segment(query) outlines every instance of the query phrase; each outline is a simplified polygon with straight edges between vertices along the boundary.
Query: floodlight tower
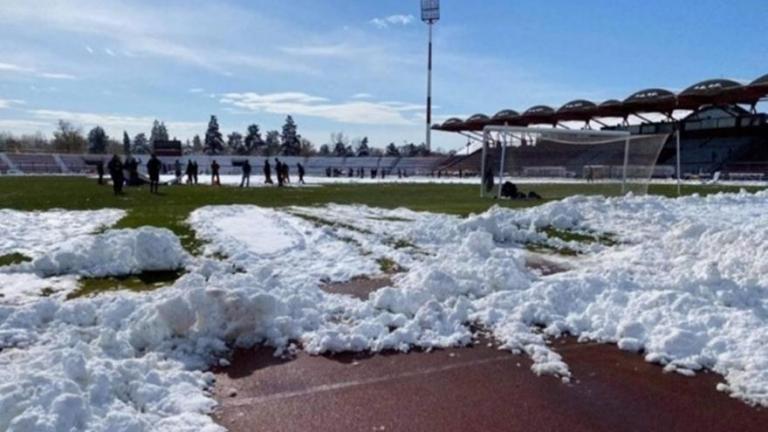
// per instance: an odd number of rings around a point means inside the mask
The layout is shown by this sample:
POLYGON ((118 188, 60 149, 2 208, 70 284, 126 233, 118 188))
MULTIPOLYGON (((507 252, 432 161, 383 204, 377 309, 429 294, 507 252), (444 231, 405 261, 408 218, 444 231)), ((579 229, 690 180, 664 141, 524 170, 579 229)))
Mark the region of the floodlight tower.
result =
POLYGON ((428 25, 429 31, 428 54, 427 92, 426 125, 426 143, 427 151, 431 151, 431 108, 432 99, 431 95, 432 85, 432 30, 433 24, 439 20, 440 14, 439 0, 421 0, 421 15, 422 21, 428 25))

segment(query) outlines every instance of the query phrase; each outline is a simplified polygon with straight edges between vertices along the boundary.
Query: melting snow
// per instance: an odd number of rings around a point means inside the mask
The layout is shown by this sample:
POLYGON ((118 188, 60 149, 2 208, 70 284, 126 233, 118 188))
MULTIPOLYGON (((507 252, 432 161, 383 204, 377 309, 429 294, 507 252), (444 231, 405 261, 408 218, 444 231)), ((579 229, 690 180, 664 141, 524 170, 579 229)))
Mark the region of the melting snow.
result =
MULTIPOLYGON (((263 343, 285 350, 295 340, 310 352, 430 348, 466 344, 472 340, 471 324, 480 324, 490 330, 506 349, 531 356, 535 373, 571 377, 568 367, 546 341, 568 332, 582 339, 617 343, 621 349, 642 352, 646 359, 687 375, 706 367, 722 374, 725 382, 717 388, 756 405, 768 403, 768 192, 673 199, 654 197, 592 198, 576 197, 521 211, 497 209, 467 219, 401 210, 384 210, 355 206, 332 206, 274 211, 251 206, 203 207, 189 217, 200 237, 208 241, 206 255, 224 254, 227 260, 182 258, 189 272, 167 289, 144 295, 122 293, 64 302, 54 297, 0 309, 0 430, 219 430, 206 415, 215 404, 206 392, 212 381, 206 365, 221 363, 232 347, 263 343), (545 242, 557 246, 562 240, 547 238, 541 229, 547 227, 613 234, 617 246, 571 244, 584 254, 570 258, 564 272, 544 276, 527 268, 524 242, 545 242), (363 300, 322 292, 321 281, 340 280, 381 272, 377 261, 385 256, 408 269, 393 278, 393 283, 363 300)), ((93 271, 104 266, 58 265, 54 274, 93 271)), ((113 234, 135 241, 139 232, 113 234)), ((90 245, 107 239, 96 236, 83 241, 90 245)))

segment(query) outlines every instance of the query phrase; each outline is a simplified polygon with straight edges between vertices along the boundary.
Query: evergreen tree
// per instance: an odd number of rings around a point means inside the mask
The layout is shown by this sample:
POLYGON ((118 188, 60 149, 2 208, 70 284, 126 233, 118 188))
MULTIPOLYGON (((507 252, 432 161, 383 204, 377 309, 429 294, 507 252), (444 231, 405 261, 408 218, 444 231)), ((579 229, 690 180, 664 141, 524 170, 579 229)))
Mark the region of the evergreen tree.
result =
POLYGON ((358 157, 365 157, 370 156, 370 149, 368 143, 369 142, 368 137, 364 137, 358 144, 356 151, 358 157))
POLYGON ((224 144, 223 139, 216 116, 212 114, 205 137, 204 152, 210 155, 215 155, 221 153, 224 149, 224 144))
POLYGON ((244 141, 246 153, 249 154, 258 154, 261 149, 265 144, 261 136, 259 126, 255 124, 253 124, 247 127, 247 134, 244 141))
POLYGON ((150 148, 148 139, 144 133, 139 133, 134 137, 132 149, 131 154, 146 154, 150 153, 150 148))
POLYGON ((149 143, 152 148, 154 148, 156 142, 160 141, 160 142, 169 140, 169 135, 166 127, 163 122, 159 122, 158 120, 154 120, 150 135, 149 143))
POLYGON ((321 156, 328 156, 331 154, 330 147, 328 144, 322 144, 320 147, 318 154, 321 156))
POLYGON ((108 137, 103 128, 96 126, 89 132, 88 137, 89 153, 96 154, 105 154, 107 150, 108 144, 108 137))
POLYGON ((131 152, 131 140, 129 136, 126 131, 124 131, 123 138, 123 144, 122 142, 123 148, 123 154, 128 156, 131 152))
POLYGON ((198 154, 202 152, 203 150, 203 145, 201 139, 199 135, 195 135, 193 138, 192 143, 192 150, 193 154, 198 154))
POLYGON ((282 141, 281 154, 289 156, 294 156, 299 154, 301 145, 300 141, 300 137, 297 133, 297 127, 291 115, 288 115, 282 129, 282 141))
POLYGON ((386 148, 385 155, 389 157, 395 157, 400 156, 400 154, 399 150, 395 144, 394 143, 390 143, 386 148))
POLYGON ((279 154, 280 150, 280 132, 274 130, 267 132, 266 137, 265 155, 267 156, 279 154))
POLYGON ((227 145, 230 153, 242 155, 247 153, 244 143, 243 137, 240 133, 235 131, 228 135, 227 140, 227 145))

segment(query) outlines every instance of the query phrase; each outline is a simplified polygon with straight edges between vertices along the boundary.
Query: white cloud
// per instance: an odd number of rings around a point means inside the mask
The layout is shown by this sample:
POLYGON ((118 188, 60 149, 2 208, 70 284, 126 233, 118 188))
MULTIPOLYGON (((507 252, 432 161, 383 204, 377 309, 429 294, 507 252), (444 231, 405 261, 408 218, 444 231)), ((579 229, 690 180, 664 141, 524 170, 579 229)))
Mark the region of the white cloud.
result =
POLYGON ((0 109, 4 109, 9 108, 13 105, 21 105, 25 104, 25 101, 17 99, 4 99, 0 98, 0 109))
MULTIPOLYGON (((101 126, 112 136, 122 135, 122 131, 127 129, 130 133, 145 132, 149 130, 154 120, 161 118, 145 116, 130 116, 117 114, 89 113, 40 109, 28 111, 36 120, 32 121, 48 120, 52 126, 59 120, 65 120, 86 128, 101 126)), ((171 136, 187 137, 204 132, 207 123, 201 122, 165 121, 171 136)))
POLYGON ((415 21, 415 17, 409 14, 409 15, 398 14, 396 15, 392 15, 385 17, 379 18, 375 18, 369 21, 373 25, 381 29, 387 28, 392 25, 393 26, 407 26, 415 21))
POLYGON ((0 72, 7 72, 25 74, 31 76, 50 79, 71 80, 76 79, 76 77, 72 75, 63 73, 55 73, 35 70, 37 69, 30 67, 25 67, 14 64, 6 63, 0 63, 0 72))
POLYGON ((224 104, 247 110, 277 114, 301 115, 321 118, 341 123, 356 124, 387 125, 412 125, 413 121, 402 114, 414 105, 396 102, 379 103, 359 100, 346 102, 330 103, 328 99, 297 92, 267 94, 247 93, 228 93, 221 96, 220 102, 224 104))
POLYGON ((373 97, 374 96, 368 93, 357 93, 352 96, 353 99, 369 99, 373 97))
POLYGON ((112 57, 116 57, 116 56, 115 52, 111 49, 109 48, 105 48, 104 51, 106 54, 112 57))
POLYGON ((87 45, 86 44, 85 49, 89 54, 94 54, 94 52, 93 48, 87 45))

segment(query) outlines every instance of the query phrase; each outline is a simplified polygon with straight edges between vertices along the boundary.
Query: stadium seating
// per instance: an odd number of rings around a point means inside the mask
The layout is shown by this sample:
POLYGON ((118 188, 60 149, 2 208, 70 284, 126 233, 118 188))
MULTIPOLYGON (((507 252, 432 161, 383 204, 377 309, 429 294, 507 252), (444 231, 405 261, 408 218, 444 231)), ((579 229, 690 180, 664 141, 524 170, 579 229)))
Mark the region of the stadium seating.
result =
POLYGON ((6 155, 19 170, 24 173, 35 174, 61 173, 62 171, 59 165, 51 154, 34 154, 10 153, 6 155))

